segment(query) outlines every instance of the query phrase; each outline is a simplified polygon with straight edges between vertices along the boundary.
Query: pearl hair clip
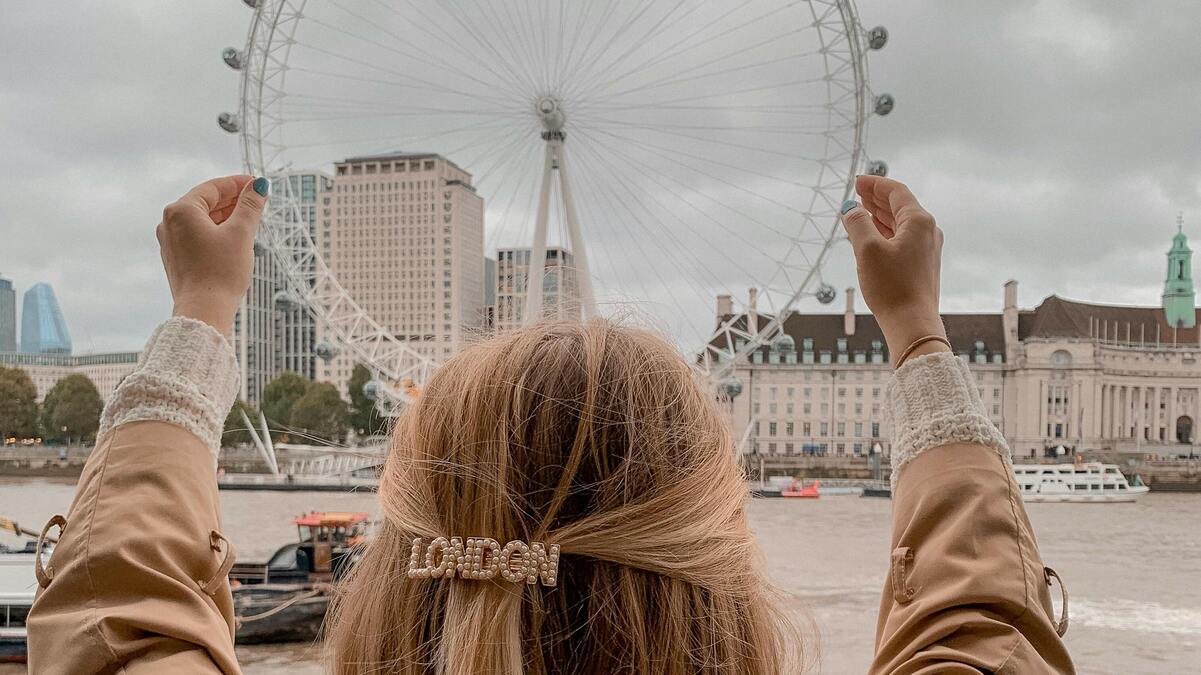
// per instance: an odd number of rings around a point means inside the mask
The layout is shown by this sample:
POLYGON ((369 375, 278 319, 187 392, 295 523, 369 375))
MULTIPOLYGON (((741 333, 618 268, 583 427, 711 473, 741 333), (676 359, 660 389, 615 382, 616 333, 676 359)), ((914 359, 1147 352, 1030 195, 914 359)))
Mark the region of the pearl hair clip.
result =
POLYGON ((525 543, 519 540, 510 541, 502 547, 496 539, 471 537, 464 540, 460 537, 438 537, 427 543, 420 537, 413 539, 407 575, 411 579, 438 578, 454 578, 485 580, 498 576, 507 581, 533 585, 540 579, 543 586, 556 586, 560 546, 556 544, 547 545, 537 542, 525 543))

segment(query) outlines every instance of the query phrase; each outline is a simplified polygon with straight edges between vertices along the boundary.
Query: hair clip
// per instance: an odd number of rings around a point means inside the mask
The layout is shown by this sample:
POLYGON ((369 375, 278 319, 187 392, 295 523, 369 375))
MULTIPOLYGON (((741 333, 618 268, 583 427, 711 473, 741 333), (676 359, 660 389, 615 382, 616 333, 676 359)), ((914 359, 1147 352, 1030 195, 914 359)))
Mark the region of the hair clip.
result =
POLYGON ((502 547, 495 539, 471 537, 464 540, 459 537, 437 537, 427 544, 419 537, 413 540, 407 575, 411 579, 438 578, 454 578, 485 580, 499 576, 506 581, 533 585, 540 579, 543 586, 556 586, 560 546, 556 544, 546 545, 539 542, 525 543, 519 540, 510 541, 502 547))

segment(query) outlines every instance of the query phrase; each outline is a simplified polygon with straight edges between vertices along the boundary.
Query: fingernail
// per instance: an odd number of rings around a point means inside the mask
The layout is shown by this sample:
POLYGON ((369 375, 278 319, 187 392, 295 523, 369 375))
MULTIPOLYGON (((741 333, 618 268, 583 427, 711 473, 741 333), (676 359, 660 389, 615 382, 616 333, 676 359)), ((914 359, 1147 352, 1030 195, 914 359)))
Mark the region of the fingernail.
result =
POLYGON ((851 210, 859 206, 858 202, 854 200, 848 200, 843 203, 841 210, 841 214, 846 214, 851 210))
POLYGON ((253 183, 253 189, 261 196, 267 196, 270 188, 270 183, 268 179, 264 177, 257 177, 253 183))

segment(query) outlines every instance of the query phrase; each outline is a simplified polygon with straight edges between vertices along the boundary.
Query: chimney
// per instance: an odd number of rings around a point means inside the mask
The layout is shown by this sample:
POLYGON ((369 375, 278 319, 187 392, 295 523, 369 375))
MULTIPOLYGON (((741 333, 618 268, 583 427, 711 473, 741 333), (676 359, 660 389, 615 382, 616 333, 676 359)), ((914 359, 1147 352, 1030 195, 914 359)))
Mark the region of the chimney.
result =
POLYGON ((846 308, 844 316, 844 335, 849 336, 854 335, 856 327, 855 300, 855 288, 847 288, 845 292, 846 302, 846 308))
POLYGON ((717 294, 716 309, 718 318, 733 315, 733 306, 731 296, 727 294, 717 294))
POLYGON ((1004 283, 1003 304, 1003 313, 1002 317, 1004 334, 1005 360, 1009 364, 1015 361, 1017 356, 1019 339, 1018 332, 1019 316, 1017 304, 1017 296, 1018 284, 1016 280, 1011 279, 1004 283))
POLYGON ((759 321, 757 310, 758 289, 753 287, 749 289, 748 293, 747 324, 748 333, 753 337, 758 335, 759 321))

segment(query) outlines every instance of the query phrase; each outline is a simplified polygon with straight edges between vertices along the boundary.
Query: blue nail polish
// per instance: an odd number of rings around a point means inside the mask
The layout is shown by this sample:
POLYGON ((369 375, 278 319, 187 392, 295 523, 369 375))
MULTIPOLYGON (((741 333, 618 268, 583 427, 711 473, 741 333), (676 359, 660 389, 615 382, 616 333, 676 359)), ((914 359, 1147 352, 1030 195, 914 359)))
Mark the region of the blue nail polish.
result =
POLYGON ((267 196, 270 186, 268 179, 264 177, 257 177, 253 183, 253 189, 261 196, 267 196))
POLYGON ((858 202, 854 200, 848 200, 843 203, 841 210, 841 214, 846 214, 851 210, 859 206, 858 202))

